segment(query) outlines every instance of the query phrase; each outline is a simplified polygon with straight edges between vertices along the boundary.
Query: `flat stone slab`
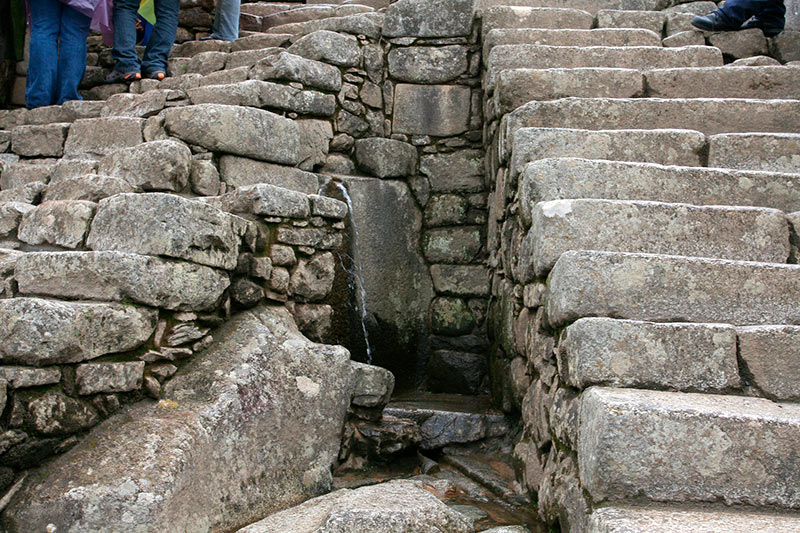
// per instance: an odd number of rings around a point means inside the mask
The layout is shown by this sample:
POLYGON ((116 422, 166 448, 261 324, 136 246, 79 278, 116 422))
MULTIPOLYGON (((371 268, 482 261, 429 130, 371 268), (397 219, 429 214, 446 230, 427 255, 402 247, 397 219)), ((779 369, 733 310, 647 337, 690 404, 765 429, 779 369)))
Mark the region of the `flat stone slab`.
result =
POLYGON ((796 132, 800 123, 800 100, 708 99, 660 99, 650 98, 618 99, 596 98, 566 98, 552 101, 532 102, 518 108, 504 118, 507 136, 522 127, 546 127, 599 129, 666 129, 675 128, 696 130, 708 135, 723 133, 750 132, 791 133, 796 132))
POLYGON ((293 218, 307 218, 311 212, 309 196, 303 193, 267 184, 258 184, 239 188, 221 196, 208 199, 208 203, 230 213, 253 214, 263 216, 275 216, 293 218))
POLYGON ((661 533, 678 533, 686 531, 687 524, 691 524, 692 531, 698 533, 717 533, 723 531, 730 533, 751 533, 755 531, 767 531, 773 533, 793 533, 800 529, 800 517, 796 514, 740 509, 734 509, 718 506, 661 505, 649 504, 647 506, 617 505, 596 509, 589 518, 588 527, 590 531, 640 532, 661 533))
POLYGON ((585 67, 626 68, 640 70, 659 68, 715 66, 722 66, 722 56, 717 48, 702 46, 695 46, 667 48, 656 46, 625 46, 621 47, 603 46, 586 47, 572 46, 554 46, 521 44, 519 45, 501 45, 493 48, 488 57, 484 87, 488 91, 493 90, 497 76, 503 70, 521 68, 574 68, 585 67))
POLYGON ((631 388, 646 388, 655 386, 677 390, 714 391, 736 388, 740 385, 737 357, 737 332, 732 326, 717 324, 658 323, 604 318, 583 318, 567 327, 560 347, 559 365, 562 375, 569 385, 581 389, 596 385, 631 388))
POLYGON ((462 134, 469 129, 472 90, 468 87, 460 85, 424 85, 398 84, 395 89, 392 131, 396 133, 439 136, 450 136, 462 134))
POLYGON ((554 46, 613 46, 661 46, 661 36, 649 30, 621 28, 595 29, 552 29, 530 28, 510 28, 508 29, 496 29, 484 32, 483 45, 483 58, 487 59, 492 48, 500 45, 523 44, 532 44, 554 46))
POLYGON ((28 253, 19 257, 16 263, 14 278, 17 282, 19 293, 26 295, 42 295, 62 298, 85 299, 121 302, 128 300, 150 306, 181 311, 202 311, 215 309, 231 281, 226 273, 206 266, 141 255, 110 251, 106 252, 48 252, 28 253))
POLYGON ((4 341, 0 348, 0 361, 36 366, 63 363, 73 363, 91 359, 107 354, 127 351, 137 348, 150 338, 156 326, 157 311, 118 304, 64 302, 34 298, 12 298, 0 300, 0 336, 4 341))
POLYGON ((215 104, 201 104, 169 109, 164 112, 165 128, 168 132, 190 144, 202 146, 212 151, 225 152, 255 159, 290 165, 294 165, 300 162, 300 133, 296 122, 261 109, 215 104))
POLYGON ((474 531, 472 520, 441 502, 424 482, 413 480, 394 480, 353 490, 344 489, 313 499, 298 506, 275 514, 247 527, 240 529, 237 533, 277 533, 291 531, 295 533, 315 533, 334 523, 340 531, 356 531, 368 527, 371 533, 394 533, 398 531, 440 531, 450 533, 468 533, 474 531))
POLYGON ((472 30, 473 16, 473 0, 444 0, 434 3, 424 0, 399 0, 390 5, 386 11, 386 16, 382 30, 383 35, 387 37, 449 37, 468 36, 472 30))
POLYGON ((624 9, 616 6, 614 8, 601 10, 597 11, 597 26, 600 28, 645 28, 658 33, 662 33, 669 18, 668 13, 650 10, 644 11, 624 9))
POLYGON ((205 203, 163 193, 122 194, 101 200, 86 241, 86 246, 95 251, 117 251, 157 256, 165 256, 192 261, 209 266, 232 270, 236 266, 242 238, 248 222, 205 203))
POLYGON ((549 100, 570 97, 601 98, 628 98, 644 95, 644 78, 638 70, 629 69, 597 68, 549 69, 512 69, 500 71, 494 93, 496 103, 495 113, 498 117, 534 100, 549 100))
POLYGON ((496 29, 523 28, 556 29, 591 29, 593 24, 593 17, 590 13, 578 9, 554 7, 535 7, 502 5, 491 7, 484 10, 482 14, 482 32, 487 33, 496 29))
POLYGON ((673 4, 675 0, 475 0, 475 12, 482 12, 493 6, 553 7, 580 9, 594 14, 603 9, 618 9, 647 11, 665 8, 673 4))
POLYGON ((275 164, 231 155, 223 155, 219 160, 219 169, 220 179, 230 187, 242 187, 264 183, 308 194, 314 194, 320 189, 320 180, 318 175, 295 168, 275 164))
POLYGON ((700 132, 688 130, 592 130, 561 128, 534 127, 516 130, 513 138, 507 137, 501 140, 501 147, 504 140, 513 140, 513 144, 505 147, 511 149, 511 161, 509 165, 513 177, 520 173, 528 163, 541 159, 559 157, 566 157, 609 160, 613 161, 650 162, 667 165, 676 165, 696 167, 702 164, 702 152, 706 146, 706 137, 700 132))
POLYGON ((595 502, 638 497, 671 502, 723 501, 728 505, 742 504, 800 509, 800 406, 793 404, 777 404, 763 399, 728 396, 678 393, 593 387, 583 393, 580 402, 580 425, 578 433, 578 462, 581 484, 595 502))
POLYGON ((310 115, 329 116, 335 112, 336 104, 334 96, 316 91, 306 91, 285 85, 257 80, 248 80, 236 83, 203 86, 188 90, 187 93, 193 104, 201 104, 205 103, 259 107, 264 107, 278 110, 310 115))
POLYGON ((532 249, 524 246, 521 254, 532 259, 535 276, 544 276, 555 264, 562 253, 568 250, 599 250, 718 258, 735 260, 786 263, 790 253, 790 247, 786 216, 782 211, 762 208, 703 206, 635 201, 579 199, 542 202, 534 206, 530 233, 532 249))
POLYGON ((800 98, 800 69, 782 66, 738 67, 729 65, 724 67, 684 68, 653 70, 643 73, 647 82, 648 96, 663 98, 721 98, 796 99, 800 98))
POLYGON ((131 530, 133 524, 157 525, 163 531, 230 531, 330 490, 330 469, 337 457, 343 424, 353 385, 348 355, 344 348, 314 344, 300 335, 286 309, 261 307, 236 316, 214 334, 217 341, 169 382, 160 403, 141 403, 105 421, 76 446, 47 466, 47 476, 30 475, 7 509, 2 520, 8 529, 20 531, 44 531, 48 523, 66 531, 131 530))
POLYGON ((792 326, 756 326, 750 327, 738 328, 738 332, 740 355, 755 385, 771 398, 782 401, 797 401, 800 397, 800 358, 797 351, 800 346, 800 327, 792 326))
POLYGON ((709 138, 709 166, 747 170, 759 170, 777 172, 800 173, 800 133, 769 134, 765 133, 744 133, 740 134, 730 134, 716 135, 709 138))
POLYGON ((276 48, 265 58, 259 61, 251 70, 249 75, 251 79, 264 80, 284 80, 292 82, 299 82, 306 86, 331 91, 339 91, 342 86, 342 74, 336 66, 302 57, 285 51, 286 50, 276 48))
POLYGON ((800 324, 800 311, 796 304, 800 296, 800 266, 659 255, 608 252, 568 251, 563 254, 548 277, 547 312, 548 322, 556 328, 580 318, 598 316, 656 321, 723 323, 741 325, 784 324, 800 324))
POLYGON ((535 203, 548 200, 578 198, 601 198, 623 200, 643 200, 669 202, 682 202, 688 199, 695 205, 731 205, 769 207, 789 212, 800 211, 800 174, 788 174, 688 167, 667 166, 650 163, 592 160, 572 158, 542 159, 527 164, 519 180, 520 213, 529 224, 531 209, 535 203))

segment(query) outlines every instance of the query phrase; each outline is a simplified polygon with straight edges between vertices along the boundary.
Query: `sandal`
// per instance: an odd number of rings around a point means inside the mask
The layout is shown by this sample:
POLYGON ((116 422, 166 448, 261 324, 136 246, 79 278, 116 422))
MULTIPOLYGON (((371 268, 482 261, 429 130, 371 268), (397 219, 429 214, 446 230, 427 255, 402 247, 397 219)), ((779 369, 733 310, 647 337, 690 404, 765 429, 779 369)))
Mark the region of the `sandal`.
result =
POLYGON ((155 72, 146 73, 143 78, 158 80, 156 81, 161 81, 165 79, 166 75, 164 71, 153 71, 155 72))
POLYGON ((131 83, 137 81, 141 79, 141 74, 138 72, 124 72, 113 70, 105 78, 104 82, 108 84, 121 83, 131 83))

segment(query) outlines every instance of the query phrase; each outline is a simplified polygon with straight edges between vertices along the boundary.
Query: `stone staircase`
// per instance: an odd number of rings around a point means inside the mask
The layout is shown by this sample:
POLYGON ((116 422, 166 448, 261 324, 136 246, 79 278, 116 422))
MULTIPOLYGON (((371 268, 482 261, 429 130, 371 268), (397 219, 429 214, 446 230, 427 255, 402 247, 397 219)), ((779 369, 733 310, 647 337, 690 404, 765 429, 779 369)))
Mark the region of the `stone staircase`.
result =
MULTIPOLYGON (((796 264, 796 213, 800 207, 800 105, 796 66, 775 66, 772 59, 745 59, 740 66, 723 63, 782 45, 759 35, 684 33, 693 13, 709 13, 715 5, 700 1, 668 8, 667 2, 524 2, 482 2, 489 171, 494 183, 489 239, 499 342, 495 357, 526 366, 533 382, 520 403, 525 432, 515 451, 523 481, 537 495, 541 515, 570 531, 790 531, 798 528, 798 436, 800 416, 797 400, 800 270, 796 264)), ((510 373, 501 379, 525 385, 510 373)))

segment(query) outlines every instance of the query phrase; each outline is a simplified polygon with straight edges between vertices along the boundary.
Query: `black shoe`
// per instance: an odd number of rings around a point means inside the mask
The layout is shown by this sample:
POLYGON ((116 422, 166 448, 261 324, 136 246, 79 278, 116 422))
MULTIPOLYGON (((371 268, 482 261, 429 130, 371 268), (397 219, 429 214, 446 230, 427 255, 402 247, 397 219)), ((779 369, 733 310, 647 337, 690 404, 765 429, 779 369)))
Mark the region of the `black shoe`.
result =
POLYGON ((122 83, 131 83, 137 81, 141 79, 141 74, 138 72, 129 72, 127 73, 115 70, 112 70, 105 78, 105 83, 109 84, 122 83))
POLYGON ((784 27, 779 28, 774 26, 769 26, 765 24, 760 20, 756 17, 753 18, 741 26, 741 30, 748 29, 752 29, 754 28, 761 29, 765 37, 769 38, 774 37, 781 33, 784 27))
POLYGON ((714 32, 727 31, 735 31, 740 29, 740 26, 735 26, 724 21, 717 11, 707 15, 694 17, 691 22, 691 25, 701 30, 714 32))

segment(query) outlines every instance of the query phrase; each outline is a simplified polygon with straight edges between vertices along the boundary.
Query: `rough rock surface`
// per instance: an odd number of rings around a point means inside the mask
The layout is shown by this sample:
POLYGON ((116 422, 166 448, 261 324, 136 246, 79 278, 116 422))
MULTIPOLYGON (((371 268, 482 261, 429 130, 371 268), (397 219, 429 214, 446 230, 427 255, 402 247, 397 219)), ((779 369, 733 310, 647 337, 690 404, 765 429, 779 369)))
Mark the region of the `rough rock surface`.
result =
POLYGON ((98 173, 103 175, 119 177, 124 179, 133 186, 145 190, 163 190, 180 192, 185 188, 189 177, 191 157, 191 152, 188 147, 181 143, 173 140, 149 142, 133 147, 116 151, 104 158, 100 163, 98 173))
POLYGON ((48 465, 46 479, 33 474, 8 506, 3 523, 10 532, 44 531, 49 523, 64 531, 112 530, 117 531, 149 531, 156 523, 161 531, 231 530, 330 489, 330 468, 337 455, 341 431, 353 384, 347 352, 341 348, 312 344, 298 333, 287 310, 263 307, 240 314, 222 328, 215 343, 169 383, 159 404, 141 404, 104 422, 89 437, 48 465))

